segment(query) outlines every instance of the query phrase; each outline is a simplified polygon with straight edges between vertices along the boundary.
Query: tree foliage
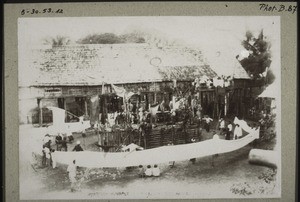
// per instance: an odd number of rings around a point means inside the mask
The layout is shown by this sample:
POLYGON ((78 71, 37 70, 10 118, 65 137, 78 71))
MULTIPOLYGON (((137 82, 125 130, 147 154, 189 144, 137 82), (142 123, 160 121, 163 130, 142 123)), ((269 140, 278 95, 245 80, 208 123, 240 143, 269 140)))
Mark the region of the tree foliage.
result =
POLYGON ((89 35, 77 41, 78 43, 83 44, 112 44, 131 43, 144 43, 145 41, 145 39, 141 36, 138 35, 134 33, 125 34, 121 35, 117 35, 112 33, 105 33, 101 34, 95 34, 89 35))
POLYGON ((247 31, 245 35, 246 39, 242 41, 242 44, 244 48, 248 51, 249 55, 249 56, 244 58, 240 60, 240 62, 244 69, 255 79, 263 78, 266 79, 266 83, 269 84, 273 82, 275 78, 275 77, 270 67, 272 61, 271 58, 271 54, 270 47, 271 49, 271 44, 264 35, 262 29, 260 33, 259 33, 258 37, 254 37, 253 33, 249 31, 247 31))
POLYGON ((49 38, 44 40, 45 45, 46 44, 49 44, 53 46, 51 47, 58 47, 70 44, 71 40, 67 37, 66 36, 62 36, 58 35, 59 36, 49 38))

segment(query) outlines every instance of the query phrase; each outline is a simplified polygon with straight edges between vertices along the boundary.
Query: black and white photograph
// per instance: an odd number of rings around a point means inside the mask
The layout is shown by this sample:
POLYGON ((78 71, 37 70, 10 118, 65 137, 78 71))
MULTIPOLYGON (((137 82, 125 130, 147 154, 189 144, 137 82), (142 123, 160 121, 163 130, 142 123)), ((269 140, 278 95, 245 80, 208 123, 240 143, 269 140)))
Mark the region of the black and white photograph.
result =
POLYGON ((19 135, 19 188, 21 200, 70 199, 200 199, 257 198, 281 198, 281 49, 280 16, 105 16, 99 17, 18 17, 18 67, 19 135))

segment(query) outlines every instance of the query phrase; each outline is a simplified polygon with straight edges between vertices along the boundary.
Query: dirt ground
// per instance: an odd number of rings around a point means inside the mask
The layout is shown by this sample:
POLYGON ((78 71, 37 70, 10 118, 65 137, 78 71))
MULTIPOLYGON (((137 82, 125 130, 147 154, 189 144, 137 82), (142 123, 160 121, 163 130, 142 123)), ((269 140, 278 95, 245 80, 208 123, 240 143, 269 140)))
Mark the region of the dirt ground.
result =
MULTIPOLYGON (((251 144, 243 148, 236 151, 220 155, 214 159, 214 167, 212 164, 212 156, 201 158, 197 158, 195 164, 189 161, 175 162, 175 166, 172 168, 167 164, 160 164, 161 173, 161 177, 139 178, 137 168, 127 169, 123 168, 107 169, 91 169, 79 168, 79 174, 76 192, 70 192, 70 183, 68 178, 66 165, 59 165, 55 168, 41 166, 41 144, 43 136, 47 133, 45 128, 33 128, 30 126, 20 126, 20 187, 21 199, 101 199, 136 198, 216 198, 259 197, 274 197, 279 196, 280 187, 278 183, 280 180, 276 179, 276 170, 263 166, 254 165, 248 163, 248 157, 249 151, 254 147, 251 144)), ((79 134, 75 139, 86 143, 82 146, 87 150, 95 150, 99 149, 93 144, 97 141, 97 137, 92 137, 86 138, 84 142, 82 138, 79 134)), ((210 139, 214 134, 203 132, 204 139, 210 139)), ((74 143, 69 145, 68 150, 73 149, 74 143)))

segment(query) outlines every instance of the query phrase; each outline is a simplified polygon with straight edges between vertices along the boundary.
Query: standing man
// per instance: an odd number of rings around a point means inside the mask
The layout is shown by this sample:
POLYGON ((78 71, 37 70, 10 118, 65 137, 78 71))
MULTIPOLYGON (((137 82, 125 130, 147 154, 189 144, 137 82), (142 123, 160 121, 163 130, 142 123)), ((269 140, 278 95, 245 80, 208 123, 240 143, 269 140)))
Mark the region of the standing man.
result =
POLYGON ((205 127, 207 132, 211 131, 210 130, 210 122, 214 120, 212 119, 206 115, 205 116, 203 119, 205 122, 205 127))
POLYGON ((76 175, 77 169, 76 162, 74 159, 73 162, 68 166, 67 170, 69 177, 69 179, 71 183, 71 192, 77 191, 76 190, 76 175))
POLYGON ((50 166, 51 164, 51 153, 50 153, 51 151, 48 147, 44 146, 43 147, 43 151, 42 149, 43 154, 43 158, 42 163, 43 166, 50 166))

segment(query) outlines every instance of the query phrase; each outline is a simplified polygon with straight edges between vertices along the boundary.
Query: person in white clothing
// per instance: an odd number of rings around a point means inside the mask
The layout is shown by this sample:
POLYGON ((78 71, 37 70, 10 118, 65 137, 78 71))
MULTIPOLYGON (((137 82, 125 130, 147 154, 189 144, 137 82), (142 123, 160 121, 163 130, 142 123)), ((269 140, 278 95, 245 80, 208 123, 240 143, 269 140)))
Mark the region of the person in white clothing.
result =
POLYGON ((225 126, 225 122, 223 118, 222 117, 219 121, 219 130, 222 132, 224 132, 225 126))
POLYGON ((160 170, 158 166, 156 165, 154 165, 154 167, 152 171, 153 176, 157 177, 160 176, 160 170))
POLYGON ((73 162, 70 164, 69 165, 67 169, 68 175, 69 175, 69 179, 71 183, 71 191, 73 192, 75 191, 76 181, 76 175, 77 169, 76 162, 74 159, 73 162))
POLYGON ((241 137, 242 135, 242 130, 239 124, 236 124, 234 131, 234 138, 237 139, 241 137))
POLYGON ((152 170, 150 165, 148 165, 146 170, 145 171, 145 176, 147 177, 151 177, 152 175, 152 170))
POLYGON ((48 134, 46 134, 43 139, 43 145, 44 145, 50 141, 51 141, 50 135, 48 134))
POLYGON ((213 139, 220 139, 219 135, 216 133, 217 134, 213 135, 213 139))
POLYGON ((205 128, 208 133, 210 130, 210 122, 214 120, 209 117, 210 116, 204 115, 206 116, 202 119, 205 121, 205 128))
POLYGON ((229 121, 229 123, 227 127, 229 132, 232 132, 233 127, 231 123, 231 121, 229 121))
POLYGON ((43 151, 42 149, 43 155, 43 163, 42 161, 43 166, 50 166, 51 162, 51 156, 50 149, 48 147, 44 146, 43 147, 43 151))

